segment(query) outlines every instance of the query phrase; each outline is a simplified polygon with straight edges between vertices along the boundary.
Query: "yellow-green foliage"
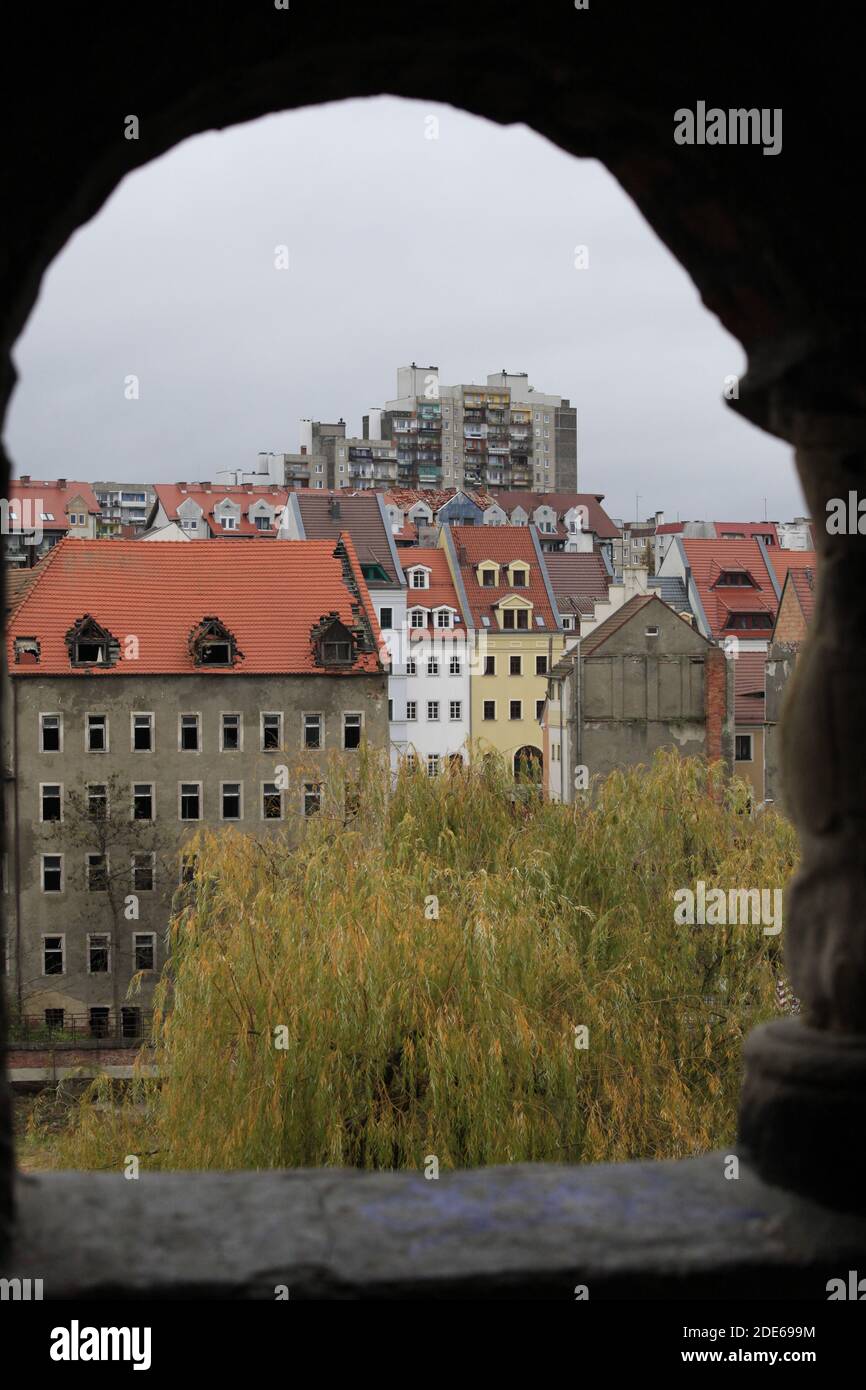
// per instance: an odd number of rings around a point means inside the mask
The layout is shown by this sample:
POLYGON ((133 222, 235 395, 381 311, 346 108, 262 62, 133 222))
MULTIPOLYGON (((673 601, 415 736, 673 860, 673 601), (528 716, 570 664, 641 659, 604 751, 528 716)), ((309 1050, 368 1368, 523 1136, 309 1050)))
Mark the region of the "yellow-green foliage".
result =
MULTIPOLYGON (((160 1084, 143 1081, 123 1099, 96 1107, 86 1097, 65 1141, 64 1160, 72 1166, 121 1166, 126 1153, 148 1153, 145 1164, 173 1169, 335 1165, 419 1169, 434 1154, 443 1168, 528 1160, 591 1161, 689 1155, 732 1142, 743 1035, 771 1014, 781 939, 764 935, 760 926, 675 927, 673 891, 701 879, 716 887, 776 887, 785 885, 797 860, 793 828, 771 811, 750 819, 745 788, 695 760, 660 753, 651 767, 612 775, 577 808, 542 803, 494 761, 435 779, 404 768, 392 794, 384 767, 362 754, 353 816, 344 817, 340 760, 332 766, 323 814, 312 819, 299 850, 276 839, 265 845, 231 830, 201 836, 195 889, 172 923, 170 970, 159 987, 156 1027, 160 1084)), ((94 1094, 110 1101, 104 1081, 94 1094)))

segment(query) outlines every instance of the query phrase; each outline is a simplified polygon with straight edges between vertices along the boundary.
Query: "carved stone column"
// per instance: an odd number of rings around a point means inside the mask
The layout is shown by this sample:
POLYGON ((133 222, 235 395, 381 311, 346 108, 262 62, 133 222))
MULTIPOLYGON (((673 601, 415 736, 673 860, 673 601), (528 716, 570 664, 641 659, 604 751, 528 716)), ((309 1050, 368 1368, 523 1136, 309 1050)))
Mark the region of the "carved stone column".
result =
POLYGON ((819 410, 791 415, 785 431, 795 441, 797 465, 811 512, 819 557, 817 599, 811 630, 786 693, 781 742, 784 791, 801 840, 801 866, 787 894, 783 942, 786 971, 803 1007, 801 1018, 775 1021, 752 1032, 744 1048, 745 1073, 740 1110, 740 1139, 763 1177, 839 1207, 866 1209, 863 1167, 866 1126, 866 534, 856 533, 857 513, 850 516, 854 534, 829 534, 827 504, 834 499, 866 498, 866 416, 819 410))

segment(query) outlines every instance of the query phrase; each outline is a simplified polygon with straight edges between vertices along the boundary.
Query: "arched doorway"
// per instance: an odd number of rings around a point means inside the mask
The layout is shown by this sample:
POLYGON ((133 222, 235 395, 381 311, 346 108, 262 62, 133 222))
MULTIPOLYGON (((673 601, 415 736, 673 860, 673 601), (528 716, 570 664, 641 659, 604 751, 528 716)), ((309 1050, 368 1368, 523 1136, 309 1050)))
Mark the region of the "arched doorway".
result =
POLYGON ((532 745, 524 745, 514 753, 513 766, 515 779, 520 782, 541 785, 543 776, 543 754, 540 749, 532 745))

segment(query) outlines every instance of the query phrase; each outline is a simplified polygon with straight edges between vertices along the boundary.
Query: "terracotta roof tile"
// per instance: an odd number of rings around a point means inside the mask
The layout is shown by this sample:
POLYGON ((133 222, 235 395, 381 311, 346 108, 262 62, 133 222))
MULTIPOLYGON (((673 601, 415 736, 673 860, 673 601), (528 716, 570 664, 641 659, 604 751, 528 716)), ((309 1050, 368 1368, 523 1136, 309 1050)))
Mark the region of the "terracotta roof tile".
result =
POLYGON ((351 539, 344 535, 345 567, 333 541, 281 542, 261 547, 228 538, 221 544, 156 545, 138 540, 91 541, 67 539, 57 544, 38 568, 37 578, 7 624, 8 669, 17 676, 84 675, 113 676, 196 673, 220 679, 242 675, 319 673, 336 676, 344 673, 314 666, 310 629, 333 610, 348 627, 366 621, 374 650, 359 653, 350 673, 378 672, 381 635, 351 539), (64 635, 87 613, 121 642, 121 656, 115 666, 82 670, 71 667, 64 635), (244 658, 231 670, 195 667, 188 646, 190 633, 204 617, 217 617, 233 634, 244 658), (40 662, 34 666, 14 665, 14 637, 36 637, 40 644, 40 662), (139 640, 137 660, 124 656, 124 639, 133 635, 139 640), (350 591, 346 573, 357 589, 357 597, 350 591))
POLYGON ((778 604, 772 579, 756 539, 742 541, 693 539, 685 537, 681 542, 713 637, 717 640, 732 633, 746 639, 760 640, 764 637, 769 639, 778 604), (771 620, 768 628, 736 629, 727 624, 732 613, 767 613, 771 620), (748 572, 757 586, 719 586, 718 581, 722 572, 748 572))
POLYGON ((495 607, 504 597, 516 595, 528 598, 533 603, 533 618, 540 615, 544 620, 543 628, 534 623, 530 630, 536 632, 556 630, 559 626, 558 616, 552 610, 544 577, 544 570, 533 543, 534 528, 518 526, 466 526, 449 528, 470 609, 467 619, 475 628, 486 626, 481 619, 488 618, 490 630, 499 630, 495 607), (484 560, 490 560, 504 566, 514 561, 524 561, 529 569, 529 584, 526 588, 515 589, 506 584, 485 588, 478 583, 476 568, 484 560))
POLYGON ((336 538, 343 532, 350 534, 362 565, 380 564, 391 584, 399 583, 390 547, 388 532, 379 507, 378 495, 372 491, 359 492, 348 495, 306 490, 295 494, 300 512, 305 534, 308 539, 336 538), (339 514, 334 515, 332 508, 336 502, 339 514))

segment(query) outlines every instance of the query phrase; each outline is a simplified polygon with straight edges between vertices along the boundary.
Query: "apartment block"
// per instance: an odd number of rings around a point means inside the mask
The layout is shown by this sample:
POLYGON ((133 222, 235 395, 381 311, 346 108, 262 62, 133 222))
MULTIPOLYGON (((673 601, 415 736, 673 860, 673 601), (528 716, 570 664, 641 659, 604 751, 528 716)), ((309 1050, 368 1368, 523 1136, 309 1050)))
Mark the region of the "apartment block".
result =
POLYGON ((126 536, 130 539, 134 532, 144 530, 148 516, 155 500, 155 490, 149 483, 95 482, 92 486, 100 509, 99 534, 106 536, 126 536))
POLYGON ((8 567, 27 568, 34 566, 63 538, 88 539, 97 537, 100 518, 100 506, 90 483, 60 478, 53 480, 37 480, 27 474, 9 482, 9 498, 4 504, 4 558, 8 567))

